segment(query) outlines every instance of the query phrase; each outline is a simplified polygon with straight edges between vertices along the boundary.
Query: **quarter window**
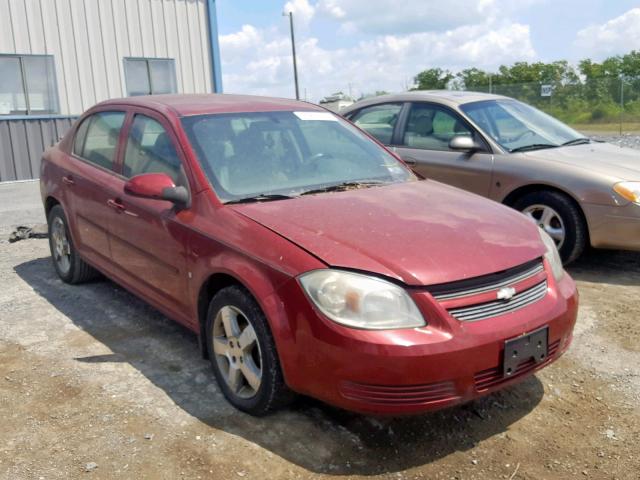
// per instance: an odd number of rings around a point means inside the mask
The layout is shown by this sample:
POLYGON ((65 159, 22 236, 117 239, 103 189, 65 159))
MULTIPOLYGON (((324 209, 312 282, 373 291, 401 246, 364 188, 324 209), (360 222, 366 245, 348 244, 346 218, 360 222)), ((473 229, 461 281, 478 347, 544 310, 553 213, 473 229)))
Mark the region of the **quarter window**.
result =
POLYGON ((21 115, 52 114, 60 112, 56 87, 55 71, 53 56, 45 55, 0 55, 0 115, 21 115))
POLYGON ((129 96, 176 93, 176 87, 175 64, 173 59, 126 58, 124 62, 127 91, 129 96))
POLYGON ((118 143, 120 133, 125 117, 125 112, 102 112, 92 115, 83 121, 78 130, 74 142, 74 153, 88 161, 104 168, 112 170, 115 162, 115 155, 118 143))
POLYGON ((355 124, 366 131, 384 144, 388 145, 391 144, 394 130, 402 105, 403 104, 386 104, 369 107, 364 108, 355 114, 351 119, 355 124))
POLYGON ((124 161, 123 173, 127 178, 146 173, 165 173, 173 180, 176 185, 186 185, 182 164, 170 137, 162 125, 152 118, 138 114, 134 119, 129 135, 124 161))
POLYGON ((414 104, 411 108, 405 130, 403 142, 407 147, 424 149, 445 151, 449 150, 449 141, 456 136, 473 136, 473 133, 460 118, 453 113, 436 106, 428 104, 414 104))

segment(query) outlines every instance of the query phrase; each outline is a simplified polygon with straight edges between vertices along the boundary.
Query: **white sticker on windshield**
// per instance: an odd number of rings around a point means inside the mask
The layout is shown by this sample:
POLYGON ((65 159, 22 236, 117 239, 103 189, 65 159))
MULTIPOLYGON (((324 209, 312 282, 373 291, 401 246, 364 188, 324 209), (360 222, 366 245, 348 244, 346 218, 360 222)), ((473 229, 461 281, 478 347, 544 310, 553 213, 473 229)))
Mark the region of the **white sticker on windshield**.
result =
POLYGON ((316 111, 299 111, 297 112, 293 112, 298 118, 304 121, 310 120, 323 121, 337 121, 337 118, 332 114, 328 112, 316 111))

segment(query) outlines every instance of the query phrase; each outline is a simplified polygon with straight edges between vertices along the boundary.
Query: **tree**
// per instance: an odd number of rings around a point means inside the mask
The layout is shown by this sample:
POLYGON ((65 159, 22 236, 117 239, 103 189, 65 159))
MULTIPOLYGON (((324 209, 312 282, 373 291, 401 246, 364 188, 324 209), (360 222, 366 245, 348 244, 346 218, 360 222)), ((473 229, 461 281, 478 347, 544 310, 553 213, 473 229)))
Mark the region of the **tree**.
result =
POLYGON ((429 90, 446 89, 450 81, 454 79, 455 76, 449 71, 438 68, 433 68, 422 71, 414 77, 414 81, 417 86, 411 90, 429 90))

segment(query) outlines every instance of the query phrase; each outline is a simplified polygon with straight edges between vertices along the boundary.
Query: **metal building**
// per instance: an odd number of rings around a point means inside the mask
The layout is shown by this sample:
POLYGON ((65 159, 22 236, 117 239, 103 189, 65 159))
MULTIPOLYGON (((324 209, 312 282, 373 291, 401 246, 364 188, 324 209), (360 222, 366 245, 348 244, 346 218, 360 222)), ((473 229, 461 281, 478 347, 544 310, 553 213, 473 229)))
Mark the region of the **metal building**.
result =
POLYGON ((42 150, 58 140, 79 114, 96 103, 106 99, 140 94, 222 92, 218 45, 215 0, 0 0, 0 182, 37 178, 42 150))

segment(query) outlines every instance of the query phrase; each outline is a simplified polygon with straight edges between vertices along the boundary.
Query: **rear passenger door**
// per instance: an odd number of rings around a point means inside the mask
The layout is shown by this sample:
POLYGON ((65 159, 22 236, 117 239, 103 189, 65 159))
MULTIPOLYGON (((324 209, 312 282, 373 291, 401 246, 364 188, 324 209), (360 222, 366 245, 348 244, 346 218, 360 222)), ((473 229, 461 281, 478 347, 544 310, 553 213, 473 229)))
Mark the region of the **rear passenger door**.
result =
POLYGON ((108 202, 117 186, 118 178, 116 171, 116 163, 119 147, 119 141, 126 115, 124 111, 101 111, 84 118, 76 131, 69 170, 64 173, 63 182, 68 205, 65 205, 76 245, 84 257, 99 267, 109 268, 110 251, 108 234, 109 224, 113 211, 108 202))
POLYGON ((484 140, 475 129, 456 112, 449 108, 439 105, 423 102, 411 103, 409 112, 398 125, 398 133, 394 149, 415 171, 425 177, 440 181, 487 197, 490 189, 493 165, 493 156, 484 140), (471 153, 451 150, 448 142, 455 136, 470 136, 486 148, 484 150, 471 153))
POLYGON ((126 132, 122 155, 121 168, 122 175, 113 201, 120 207, 110 229, 112 257, 120 273, 131 286, 171 311, 177 319, 183 319, 188 301, 187 263, 186 258, 187 230, 182 224, 190 218, 190 210, 177 208, 172 202, 131 196, 124 191, 124 185, 129 178, 146 173, 164 173, 171 177, 176 185, 183 185, 190 191, 190 186, 184 164, 184 157, 172 129, 162 116, 150 111, 135 109, 126 132))

